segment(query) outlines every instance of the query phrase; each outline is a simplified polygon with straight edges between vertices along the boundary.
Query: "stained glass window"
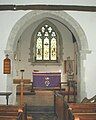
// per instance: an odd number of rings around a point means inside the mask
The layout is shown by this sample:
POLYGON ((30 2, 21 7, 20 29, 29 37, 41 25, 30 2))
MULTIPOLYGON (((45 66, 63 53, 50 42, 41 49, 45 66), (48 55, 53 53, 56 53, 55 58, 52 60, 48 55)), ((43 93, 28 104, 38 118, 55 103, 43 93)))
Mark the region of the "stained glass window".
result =
POLYGON ((57 34, 54 29, 53 29, 51 25, 47 24, 42 24, 44 25, 40 27, 36 35, 36 52, 35 57, 36 55, 36 61, 56 61, 57 59, 57 34))
POLYGON ((36 50, 36 56, 37 54, 36 59, 38 60, 42 60, 42 39, 40 37, 37 39, 36 50))
POLYGON ((51 60, 56 60, 56 40, 57 39, 53 38, 51 40, 51 60))
POLYGON ((44 50, 43 57, 44 55, 44 60, 49 60, 49 39, 46 37, 44 40, 44 50))

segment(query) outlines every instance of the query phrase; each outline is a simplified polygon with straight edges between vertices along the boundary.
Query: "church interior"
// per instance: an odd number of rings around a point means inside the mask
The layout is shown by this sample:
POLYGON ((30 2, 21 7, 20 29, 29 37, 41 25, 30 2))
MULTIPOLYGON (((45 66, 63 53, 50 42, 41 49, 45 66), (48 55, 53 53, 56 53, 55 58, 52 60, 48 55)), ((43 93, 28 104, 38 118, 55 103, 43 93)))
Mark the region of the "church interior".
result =
POLYGON ((94 36, 96 31, 95 28, 92 32, 91 25, 96 25, 95 21, 96 17, 96 2, 93 0, 94 5, 88 0, 88 4, 83 3, 81 0, 81 4, 74 4, 70 3, 77 0, 73 0, 66 5, 61 1, 62 5, 57 2, 57 4, 52 4, 50 5, 48 1, 47 6, 43 1, 43 4, 39 4, 32 2, 35 4, 25 4, 28 2, 25 0, 25 2, 21 4, 15 1, 14 4, 11 2, 0 2, 0 26, 1 26, 0 30, 1 36, 0 43, 0 58, 1 56, 0 65, 1 66, 0 70, 0 120, 96 120, 96 90, 95 92, 96 84, 95 80, 96 76, 95 74, 96 62, 96 52, 94 36), (93 24, 91 22, 91 17, 94 18, 93 24), (89 20, 87 17, 91 16, 89 20))

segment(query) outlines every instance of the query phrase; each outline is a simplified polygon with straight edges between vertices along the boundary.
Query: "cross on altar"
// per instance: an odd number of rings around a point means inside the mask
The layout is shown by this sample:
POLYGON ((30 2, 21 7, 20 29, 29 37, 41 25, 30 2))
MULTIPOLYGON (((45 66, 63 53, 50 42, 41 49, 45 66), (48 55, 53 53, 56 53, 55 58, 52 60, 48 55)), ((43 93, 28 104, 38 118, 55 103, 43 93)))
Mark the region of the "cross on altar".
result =
POLYGON ((31 80, 29 79, 23 79, 23 76, 24 70, 20 70, 20 71, 22 74, 21 79, 13 79, 13 84, 19 84, 20 86, 20 105, 24 104, 23 103, 23 96, 24 88, 24 84, 30 84, 31 82, 31 80))

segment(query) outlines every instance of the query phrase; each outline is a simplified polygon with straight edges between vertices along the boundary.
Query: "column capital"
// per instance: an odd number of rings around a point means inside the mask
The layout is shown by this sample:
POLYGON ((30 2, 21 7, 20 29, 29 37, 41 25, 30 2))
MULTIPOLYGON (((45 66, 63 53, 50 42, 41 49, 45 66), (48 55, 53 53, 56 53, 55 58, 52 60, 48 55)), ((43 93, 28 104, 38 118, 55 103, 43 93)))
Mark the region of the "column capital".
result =
POLYGON ((80 50, 79 52, 80 56, 82 59, 83 60, 87 59, 86 58, 86 54, 91 54, 92 51, 90 50, 80 50))

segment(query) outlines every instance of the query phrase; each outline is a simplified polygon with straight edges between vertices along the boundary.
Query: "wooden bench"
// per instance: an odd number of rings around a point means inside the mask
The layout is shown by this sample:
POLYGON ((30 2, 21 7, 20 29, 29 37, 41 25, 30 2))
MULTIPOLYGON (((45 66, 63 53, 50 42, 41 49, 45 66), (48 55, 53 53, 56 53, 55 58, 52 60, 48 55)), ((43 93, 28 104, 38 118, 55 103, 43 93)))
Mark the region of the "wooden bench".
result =
POLYGON ((58 118, 58 120, 64 120, 62 119, 67 120, 73 120, 71 119, 80 120, 96 120, 96 103, 68 103, 64 100, 64 96, 61 94, 55 92, 54 97, 54 110, 58 118), (73 117, 72 115, 73 112, 73 117))
POLYGON ((78 119, 83 120, 96 120, 96 103, 70 103, 69 106, 74 114, 76 120, 77 118, 78 116, 78 119))
POLYGON ((0 120, 24 120, 22 116, 22 113, 18 112, 20 113, 12 115, 14 114, 12 113, 11 115, 9 114, 6 115, 6 112, 5 115, 0 115, 0 120))
POLYGON ((76 120, 96 120, 96 113, 74 113, 75 119, 76 120))
POLYGON ((85 113, 96 113, 96 103, 69 103, 70 108, 71 108, 74 113, 82 113, 80 112, 85 113))
POLYGON ((0 120, 10 120, 8 119, 13 120, 27 120, 27 114, 26 105, 18 106, 20 105, 0 105, 0 120))

